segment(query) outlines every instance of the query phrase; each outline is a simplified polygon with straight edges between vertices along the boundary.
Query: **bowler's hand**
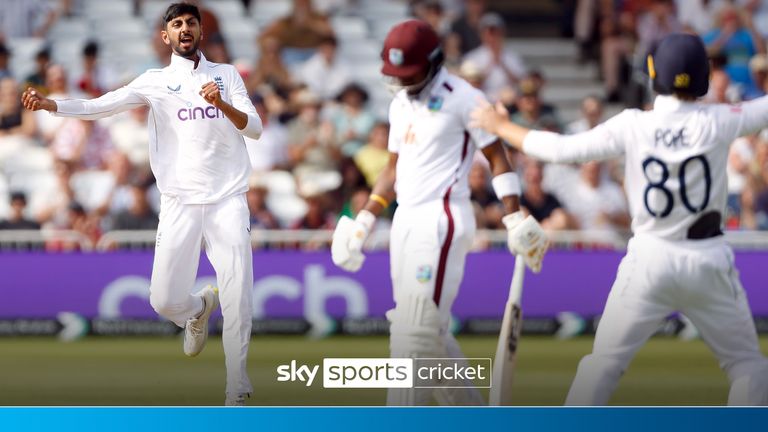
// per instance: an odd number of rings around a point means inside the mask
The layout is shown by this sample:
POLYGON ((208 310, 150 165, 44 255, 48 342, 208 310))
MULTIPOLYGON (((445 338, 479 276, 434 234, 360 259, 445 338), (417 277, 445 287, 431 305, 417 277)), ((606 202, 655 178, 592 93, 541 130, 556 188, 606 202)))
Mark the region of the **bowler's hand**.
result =
POLYGON ((215 82, 211 81, 203 85, 199 94, 209 103, 218 108, 220 108, 223 101, 218 86, 215 82))
POLYGON ((46 98, 39 94, 39 92, 33 88, 29 87, 23 93, 21 99, 22 105, 27 109, 32 111, 43 110, 55 112, 57 109, 57 104, 53 100, 46 98))
POLYGON ((477 108, 474 109, 470 115, 470 127, 483 129, 492 134, 497 135, 500 126, 509 120, 509 113, 502 103, 497 102, 495 106, 491 105, 484 100, 481 100, 477 108))

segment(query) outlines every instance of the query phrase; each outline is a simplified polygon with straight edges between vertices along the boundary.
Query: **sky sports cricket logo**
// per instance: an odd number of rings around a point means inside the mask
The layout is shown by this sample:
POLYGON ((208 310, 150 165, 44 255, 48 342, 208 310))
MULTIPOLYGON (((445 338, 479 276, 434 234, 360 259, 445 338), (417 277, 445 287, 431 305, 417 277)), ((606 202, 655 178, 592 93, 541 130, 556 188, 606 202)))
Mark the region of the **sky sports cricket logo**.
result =
MULTIPOLYGON (((322 366, 322 382, 324 388, 408 388, 469 387, 490 388, 492 366, 489 358, 329 358, 324 358, 322 366)), ((300 382, 309 387, 319 380, 320 365, 306 365, 293 360, 289 363, 280 365, 276 369, 278 382, 300 382)))

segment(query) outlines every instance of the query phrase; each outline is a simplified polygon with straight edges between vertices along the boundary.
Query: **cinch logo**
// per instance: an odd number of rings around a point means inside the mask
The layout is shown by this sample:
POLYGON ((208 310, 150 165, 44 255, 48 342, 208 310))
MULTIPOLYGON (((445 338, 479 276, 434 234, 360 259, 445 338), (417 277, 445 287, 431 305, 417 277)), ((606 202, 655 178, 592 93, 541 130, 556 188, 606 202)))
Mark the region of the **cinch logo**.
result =
POLYGON ((217 108, 213 106, 209 106, 205 108, 201 107, 186 108, 182 108, 177 112, 177 116, 179 120, 184 121, 202 119, 208 118, 206 119, 222 118, 222 112, 217 108))

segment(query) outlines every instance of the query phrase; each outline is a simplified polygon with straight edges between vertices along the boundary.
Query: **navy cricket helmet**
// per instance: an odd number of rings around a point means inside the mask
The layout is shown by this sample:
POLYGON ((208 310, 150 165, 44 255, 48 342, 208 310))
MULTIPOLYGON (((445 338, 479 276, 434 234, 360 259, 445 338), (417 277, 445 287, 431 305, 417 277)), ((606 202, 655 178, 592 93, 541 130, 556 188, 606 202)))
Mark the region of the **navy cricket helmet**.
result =
POLYGON ((648 55, 647 62, 648 72, 653 84, 653 90, 662 95, 679 94, 688 95, 698 98, 707 94, 709 85, 710 70, 709 61, 704 43, 699 36, 685 33, 674 33, 662 39, 652 54, 648 55))

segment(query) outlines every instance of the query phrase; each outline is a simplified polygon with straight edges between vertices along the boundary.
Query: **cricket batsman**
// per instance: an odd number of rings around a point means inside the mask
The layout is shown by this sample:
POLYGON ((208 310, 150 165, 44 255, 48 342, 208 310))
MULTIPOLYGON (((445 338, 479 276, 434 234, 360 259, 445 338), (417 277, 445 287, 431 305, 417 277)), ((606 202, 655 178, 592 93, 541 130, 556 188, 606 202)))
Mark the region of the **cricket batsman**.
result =
POLYGON ((503 107, 484 106, 473 113, 473 125, 499 135, 515 147, 540 160, 561 163, 581 162, 604 159, 625 155, 625 189, 629 200, 634 236, 620 265, 595 336, 593 352, 582 359, 566 400, 566 405, 606 405, 636 352, 659 328, 663 320, 674 311, 679 311, 692 320, 730 380, 729 405, 768 405, 768 361, 760 351, 755 327, 744 289, 739 280, 732 250, 725 241, 722 232, 727 190, 726 167, 730 143, 737 138, 768 127, 768 96, 738 105, 717 104, 707 105, 696 102, 708 92, 710 70, 704 44, 698 36, 687 34, 672 34, 661 41, 654 54, 648 57, 648 70, 654 90, 658 93, 651 111, 628 109, 589 131, 577 135, 565 136, 550 132, 532 131, 511 123, 503 107))
POLYGON ((158 313, 184 329, 184 354, 194 356, 203 351, 207 338, 209 317, 220 301, 224 320, 223 337, 227 375, 225 405, 243 405, 252 388, 246 372, 246 362, 251 330, 253 274, 249 214, 245 196, 250 168, 243 135, 257 140, 262 132, 262 123, 249 99, 242 80, 233 66, 208 62, 198 48, 202 37, 201 17, 197 7, 187 3, 173 3, 167 9, 164 16, 165 26, 161 33, 163 41, 172 48, 171 64, 163 69, 150 69, 126 86, 92 100, 53 100, 45 98, 31 88, 24 92, 21 102, 30 110, 47 110, 58 116, 95 120, 143 105, 149 106, 150 164, 162 196, 150 291, 150 303, 158 313), (219 291, 209 286, 196 295, 191 294, 199 263, 201 243, 216 272, 219 291))
MULTIPOLYGON (((362 246, 377 217, 396 197, 398 204, 391 231, 390 258, 395 307, 387 313, 390 324, 390 349, 392 358, 463 358, 461 350, 448 328, 452 305, 463 277, 465 257, 471 245, 476 225, 469 197, 468 176, 474 152, 479 148, 491 164, 493 189, 504 205, 506 214, 503 221, 509 233, 507 245, 513 254, 522 254, 533 271, 539 272, 548 241, 539 224, 531 217, 524 217, 519 208, 520 182, 511 168, 498 138, 480 129, 468 127, 474 102, 483 97, 481 92, 443 68, 444 57, 438 36, 426 22, 410 19, 395 26, 386 37, 381 55, 383 60, 382 72, 397 92, 390 106, 389 164, 379 178, 365 207, 354 220, 347 218, 340 220, 333 237, 332 256, 335 264, 348 271, 357 271, 363 264, 362 246)), ((441 405, 480 405, 485 403, 478 391, 469 382, 466 388, 441 388, 433 393, 441 405)), ((387 405, 425 405, 431 403, 432 389, 389 389, 387 405)))

